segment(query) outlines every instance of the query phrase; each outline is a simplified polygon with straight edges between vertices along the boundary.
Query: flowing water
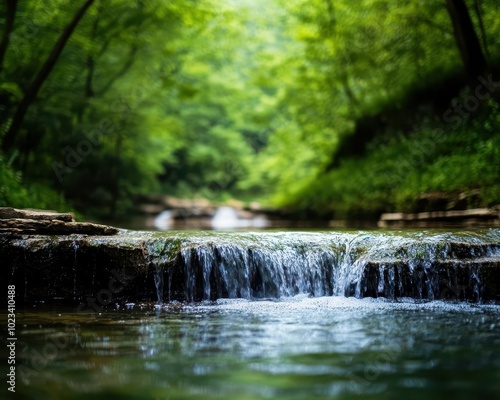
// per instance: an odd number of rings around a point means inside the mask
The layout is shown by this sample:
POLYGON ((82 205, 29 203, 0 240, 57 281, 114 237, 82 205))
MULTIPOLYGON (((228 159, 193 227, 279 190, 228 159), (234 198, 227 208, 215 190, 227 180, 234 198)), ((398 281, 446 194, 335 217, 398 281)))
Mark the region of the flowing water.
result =
MULTIPOLYGON (((308 232, 184 233, 150 234, 139 238, 148 243, 148 251, 155 266, 155 279, 159 281, 158 271, 163 271, 163 276, 176 281, 175 290, 182 292, 181 299, 189 301, 214 300, 221 298, 238 298, 253 299, 289 297, 304 293, 317 297, 330 295, 364 297, 384 297, 393 299, 407 297, 430 300, 448 298, 480 301, 492 299, 486 276, 500 263, 500 230, 493 229, 485 231, 461 233, 401 232, 308 232)), ((157 292, 159 299, 164 293, 157 292)), ((165 297, 171 298, 170 291, 165 297)), ((128 237, 134 239, 134 233, 128 237)))
POLYGON ((458 299, 477 302, 500 301, 500 229, 470 232, 445 232, 429 231, 395 232, 170 232, 161 233, 124 231, 115 236, 100 237, 80 235, 60 236, 12 237, 0 249, 0 257, 6 260, 10 282, 18 285, 19 295, 24 295, 26 300, 50 300, 57 298, 72 300, 93 296, 108 287, 113 276, 119 271, 134 278, 123 293, 132 300, 161 301, 165 299, 191 302, 224 298, 275 299, 305 294, 317 297, 326 296, 383 297, 395 300, 402 297, 431 300, 438 299, 458 299))
POLYGON ((500 398, 500 310, 498 306, 434 301, 423 303, 410 300, 396 303, 380 299, 361 299, 338 297, 311 298, 299 296, 280 301, 221 300, 188 305, 173 303, 164 306, 129 304, 127 309, 110 309, 99 314, 57 309, 26 310, 18 314, 18 351, 22 351, 18 359, 17 398, 34 399, 255 399, 353 399, 489 399, 500 398))
MULTIPOLYGON (((71 270, 71 293, 81 286, 82 270, 90 268, 93 286, 99 258, 94 257, 97 249, 140 248, 137 260, 145 259, 148 273, 137 281, 141 290, 150 275, 156 296, 156 301, 124 304, 117 299, 99 312, 57 307, 29 301, 17 309, 17 399, 328 399, 457 399, 500 398, 500 307, 498 297, 500 250, 500 229, 461 233, 439 232, 264 232, 226 233, 182 232, 164 233, 124 232, 116 237, 70 238, 37 239, 32 243, 13 241, 13 246, 36 249, 35 253, 23 252, 33 264, 40 259, 40 272, 54 267, 54 257, 71 253, 64 268, 71 270)), ((32 289, 36 283, 25 270, 25 286, 32 289)), ((5 346, 1 357, 8 358, 5 346)))

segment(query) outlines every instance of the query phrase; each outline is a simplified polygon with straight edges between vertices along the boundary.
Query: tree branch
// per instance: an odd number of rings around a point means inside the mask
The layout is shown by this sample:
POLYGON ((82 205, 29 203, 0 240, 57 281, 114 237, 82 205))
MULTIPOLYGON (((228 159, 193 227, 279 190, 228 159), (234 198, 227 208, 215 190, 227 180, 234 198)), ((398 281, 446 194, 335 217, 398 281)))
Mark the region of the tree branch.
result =
POLYGON ((475 0, 474 3, 474 9, 477 17, 480 30, 481 34, 481 39, 486 57, 490 60, 491 60, 487 43, 487 37, 486 33, 482 16, 482 10, 481 5, 479 0, 475 0))
POLYGON ((65 28, 42 67, 39 71, 31 85, 26 92, 14 115, 12 123, 3 140, 2 145, 2 149, 6 152, 11 149, 23 123, 26 114, 29 108, 36 98, 43 84, 50 74, 69 39, 87 10, 95 0, 86 0, 82 7, 78 10, 70 24, 65 28))
POLYGON ((136 43, 131 47, 129 56, 127 60, 120 70, 105 84, 97 94, 100 96, 107 92, 117 80, 126 74, 133 64, 135 60, 135 55, 138 49, 136 43))
POLYGON ((10 41, 10 35, 14 27, 15 16, 17 8, 17 0, 6 0, 6 5, 7 9, 6 14, 6 21, 2 38, 0 42, 0 72, 3 68, 3 62, 4 58, 8 45, 10 41))
POLYGON ((477 76, 484 73, 487 69, 487 63, 478 38, 474 29, 467 5, 464 0, 446 0, 448 12, 453 26, 455 39, 467 76, 471 82, 475 80, 477 76))
POLYGON ((415 16, 405 15, 404 18, 411 22, 423 23, 444 33, 451 35, 453 35, 452 31, 444 27, 425 17, 421 16, 415 16))

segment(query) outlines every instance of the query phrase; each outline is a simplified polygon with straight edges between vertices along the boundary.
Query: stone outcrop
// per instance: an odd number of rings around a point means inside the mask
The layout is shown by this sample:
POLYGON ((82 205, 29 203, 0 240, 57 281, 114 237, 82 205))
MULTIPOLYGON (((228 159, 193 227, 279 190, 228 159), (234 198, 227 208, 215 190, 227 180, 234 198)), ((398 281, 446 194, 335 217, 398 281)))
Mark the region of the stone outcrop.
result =
POLYGON ((0 234, 0 256, 5 284, 15 284, 20 302, 44 301, 49 303, 57 301, 107 305, 112 303, 143 300, 186 301, 214 300, 218 298, 279 298, 304 293, 314 296, 330 296, 383 297, 396 301, 403 296, 424 300, 444 299, 480 302, 500 301, 500 229, 478 232, 465 232, 461 234, 418 232, 406 233, 340 232, 269 232, 249 233, 199 232, 163 233, 123 231, 113 236, 61 235, 20 235, 0 234))
POLYGON ((25 209, 17 209, 9 207, 0 207, 0 219, 24 219, 35 220, 50 221, 55 220, 67 222, 74 222, 74 216, 70 213, 58 213, 54 211, 45 211, 25 209))
POLYGON ((437 211, 414 213, 386 213, 381 215, 378 225, 381 228, 426 228, 431 226, 442 227, 451 227, 455 226, 459 227, 468 226, 476 227, 481 226, 500 226, 500 209, 498 206, 490 209, 483 208, 463 210, 437 211))
POLYGON ((33 235, 40 234, 63 235, 74 234, 97 235, 112 235, 117 234, 119 230, 113 227, 90 223, 74 221, 73 215, 69 213, 59 213, 51 211, 23 210, 6 207, 0 209, 0 233, 25 234, 29 234, 33 235))

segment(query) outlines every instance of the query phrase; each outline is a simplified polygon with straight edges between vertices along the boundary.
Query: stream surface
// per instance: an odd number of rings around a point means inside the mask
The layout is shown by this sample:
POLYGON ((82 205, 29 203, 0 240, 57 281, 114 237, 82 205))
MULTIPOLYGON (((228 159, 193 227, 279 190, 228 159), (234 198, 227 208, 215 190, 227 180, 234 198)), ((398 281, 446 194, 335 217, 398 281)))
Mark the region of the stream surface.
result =
MULTIPOLYGON (((424 302, 407 299, 391 302, 384 299, 359 299, 334 296, 312 298, 300 295, 282 300, 258 300, 228 299, 184 305, 175 302, 161 307, 150 304, 130 304, 125 308, 111 307, 101 313, 85 313, 66 308, 36 307, 17 311, 18 360, 16 398, 33 399, 242 399, 399 399, 500 399, 500 306, 436 301, 424 302)), ((2 356, 5 361, 7 354, 3 346, 2 356)))

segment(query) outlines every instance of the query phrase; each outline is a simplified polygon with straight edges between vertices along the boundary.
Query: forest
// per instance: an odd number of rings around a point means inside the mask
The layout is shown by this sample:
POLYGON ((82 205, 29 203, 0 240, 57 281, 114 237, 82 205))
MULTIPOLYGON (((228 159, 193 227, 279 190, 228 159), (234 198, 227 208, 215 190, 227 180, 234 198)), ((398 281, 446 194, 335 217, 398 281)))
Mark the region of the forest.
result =
POLYGON ((500 203, 500 3, 496 0, 188 0, 90 0, 66 1, 4 0, 0 5, 0 206, 71 211, 84 216, 117 220, 133 215, 138 197, 157 193, 182 198, 201 198, 221 203, 234 198, 246 203, 256 201, 270 208, 290 210, 301 215, 334 218, 374 218, 384 212, 407 212, 419 210, 421 198, 434 195, 463 199, 465 208, 491 207, 500 203))

